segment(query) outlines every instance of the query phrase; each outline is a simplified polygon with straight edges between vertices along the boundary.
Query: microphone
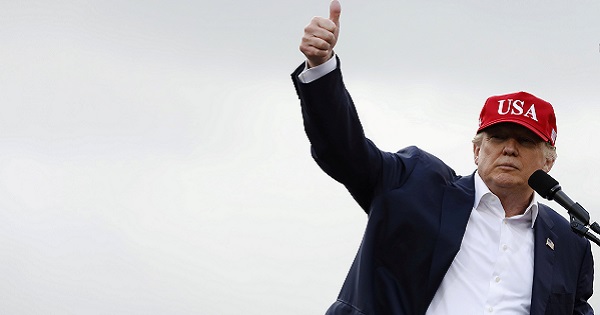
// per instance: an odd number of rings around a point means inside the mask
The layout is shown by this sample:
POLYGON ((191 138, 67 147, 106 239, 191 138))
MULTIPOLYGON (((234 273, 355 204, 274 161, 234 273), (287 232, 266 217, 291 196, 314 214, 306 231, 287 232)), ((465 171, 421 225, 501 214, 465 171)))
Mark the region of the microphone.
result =
POLYGON ((545 172, 542 170, 536 170, 530 177, 528 181, 529 186, 535 190, 542 197, 549 200, 554 200, 566 209, 570 216, 571 220, 570 224, 573 231, 578 234, 585 237, 600 246, 600 239, 590 232, 587 226, 589 226, 595 233, 600 233, 600 225, 594 221, 590 227, 589 223, 590 217, 588 212, 578 203, 574 202, 562 191, 561 187, 557 181, 545 172))
POLYGON ((578 203, 572 200, 563 192, 561 187, 557 181, 545 172, 542 170, 536 170, 530 177, 528 181, 529 186, 535 190, 540 196, 548 200, 554 200, 566 209, 569 213, 579 219, 586 227, 589 223, 590 217, 588 212, 578 203))

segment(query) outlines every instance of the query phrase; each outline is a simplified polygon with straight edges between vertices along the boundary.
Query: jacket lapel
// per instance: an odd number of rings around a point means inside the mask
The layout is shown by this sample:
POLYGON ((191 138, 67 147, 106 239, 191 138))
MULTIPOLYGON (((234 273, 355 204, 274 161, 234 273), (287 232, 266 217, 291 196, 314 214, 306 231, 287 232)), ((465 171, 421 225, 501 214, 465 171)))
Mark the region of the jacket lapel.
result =
POLYGON ((547 210, 540 203, 539 212, 534 227, 534 273, 533 280, 532 297, 530 314, 535 315, 540 315, 545 313, 546 306, 550 294, 553 277, 553 266, 555 258, 554 247, 558 242, 558 238, 552 230, 554 223, 547 213, 547 210))
POLYGON ((459 250, 473 206, 475 196, 473 175, 460 178, 454 185, 447 187, 444 193, 440 222, 439 233, 433 253, 433 258, 430 270, 430 275, 427 292, 433 297, 452 262, 459 250))

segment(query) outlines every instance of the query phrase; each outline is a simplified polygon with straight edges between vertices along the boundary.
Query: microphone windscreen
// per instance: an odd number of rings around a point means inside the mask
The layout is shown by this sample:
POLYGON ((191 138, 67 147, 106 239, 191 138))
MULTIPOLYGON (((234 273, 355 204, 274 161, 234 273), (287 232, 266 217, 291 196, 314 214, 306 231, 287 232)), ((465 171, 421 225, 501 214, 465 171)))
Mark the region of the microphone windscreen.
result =
POLYGON ((536 170, 530 177, 528 181, 529 186, 535 190, 542 197, 547 199, 553 188, 559 184, 555 179, 542 170, 536 170))

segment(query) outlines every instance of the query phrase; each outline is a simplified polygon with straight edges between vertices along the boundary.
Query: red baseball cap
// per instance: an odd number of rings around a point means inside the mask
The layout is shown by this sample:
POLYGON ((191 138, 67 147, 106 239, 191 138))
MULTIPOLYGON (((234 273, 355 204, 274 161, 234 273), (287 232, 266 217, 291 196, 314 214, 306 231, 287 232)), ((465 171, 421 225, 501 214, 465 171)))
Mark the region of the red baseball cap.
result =
POLYGON ((526 92, 519 92, 515 93, 488 97, 480 115, 478 133, 484 129, 495 124, 507 122, 515 123, 523 126, 527 128, 554 146, 555 144, 557 133, 556 119, 554 110, 551 104, 533 95, 526 92))

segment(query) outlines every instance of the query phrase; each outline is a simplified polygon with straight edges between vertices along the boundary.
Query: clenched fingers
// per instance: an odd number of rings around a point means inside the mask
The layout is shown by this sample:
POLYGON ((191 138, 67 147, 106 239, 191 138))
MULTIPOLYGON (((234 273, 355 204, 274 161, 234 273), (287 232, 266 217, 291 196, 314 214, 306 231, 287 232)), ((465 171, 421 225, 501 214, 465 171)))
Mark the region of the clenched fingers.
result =
POLYGON ((339 32, 338 27, 334 22, 329 19, 320 17, 314 17, 311 21, 305 28, 300 47, 301 52, 307 57, 310 66, 316 66, 328 60, 332 54, 337 38, 339 32))

